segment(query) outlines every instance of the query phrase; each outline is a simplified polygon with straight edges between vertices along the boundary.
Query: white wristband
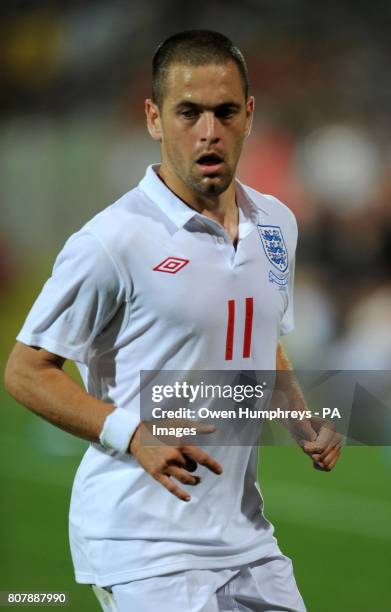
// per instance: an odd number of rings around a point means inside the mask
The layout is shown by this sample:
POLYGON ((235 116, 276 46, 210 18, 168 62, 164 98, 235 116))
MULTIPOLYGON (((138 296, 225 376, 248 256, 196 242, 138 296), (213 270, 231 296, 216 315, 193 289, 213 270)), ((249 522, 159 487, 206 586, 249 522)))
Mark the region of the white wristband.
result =
POLYGON ((139 420, 135 421, 130 412, 122 408, 117 408, 106 417, 99 439, 102 445, 106 448, 112 449, 123 454, 127 452, 130 440, 139 420))

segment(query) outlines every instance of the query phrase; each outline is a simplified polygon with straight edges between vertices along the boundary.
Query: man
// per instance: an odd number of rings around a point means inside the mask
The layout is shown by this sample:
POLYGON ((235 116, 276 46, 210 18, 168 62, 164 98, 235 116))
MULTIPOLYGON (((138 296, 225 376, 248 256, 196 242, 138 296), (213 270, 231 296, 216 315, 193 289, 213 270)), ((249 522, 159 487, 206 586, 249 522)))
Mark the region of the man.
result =
MULTIPOLYGON (((199 448, 195 445, 148 445, 149 430, 140 420, 139 377, 140 370, 270 370, 291 368, 278 337, 293 328, 292 282, 297 230, 293 214, 275 198, 257 193, 234 179, 243 143, 250 132, 255 99, 248 95, 247 71, 241 52, 223 35, 205 30, 179 33, 161 44, 153 59, 153 96, 145 105, 149 134, 161 144, 161 164, 149 167, 139 185, 90 221, 68 241, 56 261, 52 275, 29 314, 7 366, 6 386, 16 399, 58 427, 92 441, 75 477, 70 512, 70 540, 77 582, 92 584, 104 610, 133 611, 235 610, 305 610, 289 561, 279 550, 270 523, 261 515, 262 502, 257 483, 257 449, 248 446, 199 448), (61 369, 66 359, 76 360, 87 390, 83 391, 61 369)), ((299 441, 319 469, 330 470, 339 456, 339 441, 329 432, 308 421, 299 441)), ((299 390, 292 384, 289 397, 304 405, 299 390)))

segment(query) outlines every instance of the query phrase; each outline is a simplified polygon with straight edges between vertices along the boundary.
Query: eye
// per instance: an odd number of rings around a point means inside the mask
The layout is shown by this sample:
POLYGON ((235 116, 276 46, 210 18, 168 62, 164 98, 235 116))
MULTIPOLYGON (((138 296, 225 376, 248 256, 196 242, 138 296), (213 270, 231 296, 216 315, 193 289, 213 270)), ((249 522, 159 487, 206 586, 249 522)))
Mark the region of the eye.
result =
POLYGON ((235 113, 235 109, 231 107, 225 107, 218 109, 216 112, 216 117, 220 118, 221 119, 228 119, 232 118, 235 113))
POLYGON ((192 119, 196 117, 197 117, 198 113, 196 110, 192 109, 185 109, 180 112, 181 117, 185 118, 186 119, 192 119))

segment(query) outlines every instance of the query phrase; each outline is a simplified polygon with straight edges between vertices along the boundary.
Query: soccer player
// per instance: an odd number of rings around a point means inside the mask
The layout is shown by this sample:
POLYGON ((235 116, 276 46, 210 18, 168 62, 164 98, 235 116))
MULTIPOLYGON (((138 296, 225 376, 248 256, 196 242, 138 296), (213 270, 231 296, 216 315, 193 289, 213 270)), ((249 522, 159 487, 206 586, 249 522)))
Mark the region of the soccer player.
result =
MULTIPOLYGON (((70 507, 70 541, 77 582, 92 584, 103 609, 120 612, 250 610, 304 611, 305 607, 294 578, 291 562, 279 549, 270 523, 264 518, 257 479, 258 449, 250 446, 146 445, 151 434, 140 418, 139 374, 140 370, 258 370, 291 369, 279 337, 293 329, 292 287, 297 228, 293 213, 276 198, 259 193, 234 178, 244 139, 250 134, 255 99, 248 95, 247 69, 241 52, 224 35, 209 31, 187 31, 172 36, 158 47, 153 60, 152 98, 145 101, 148 132, 161 146, 161 163, 149 167, 139 185, 96 216, 66 242, 55 263, 53 273, 32 308, 18 337, 6 370, 6 387, 17 400, 55 425, 91 442, 76 474, 70 507), (64 360, 76 361, 85 385, 83 390, 63 372, 64 360)), ((303 425, 302 446, 317 467, 328 472, 335 464, 340 451, 338 436, 308 420, 303 425)), ((289 391, 296 406, 305 402, 294 384, 289 391)))

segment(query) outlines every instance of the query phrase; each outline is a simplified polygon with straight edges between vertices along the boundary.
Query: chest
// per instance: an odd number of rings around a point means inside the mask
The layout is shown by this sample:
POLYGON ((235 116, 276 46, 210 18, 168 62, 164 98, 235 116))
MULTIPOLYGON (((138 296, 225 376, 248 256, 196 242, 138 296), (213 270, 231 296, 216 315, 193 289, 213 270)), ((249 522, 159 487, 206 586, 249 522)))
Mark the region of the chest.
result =
POLYGON ((217 328, 224 331, 224 326, 234 325, 236 329, 245 328, 250 318, 258 325, 269 325, 279 322, 287 305, 287 284, 278 285, 270 275, 272 264, 266 254, 256 228, 239 241, 235 250, 231 242, 223 233, 216 235, 205 232, 178 232, 173 236, 144 236, 139 238, 137 248, 130 253, 127 267, 132 281, 131 309, 133 320, 155 321, 161 325, 181 327, 200 333, 211 332, 217 328))

